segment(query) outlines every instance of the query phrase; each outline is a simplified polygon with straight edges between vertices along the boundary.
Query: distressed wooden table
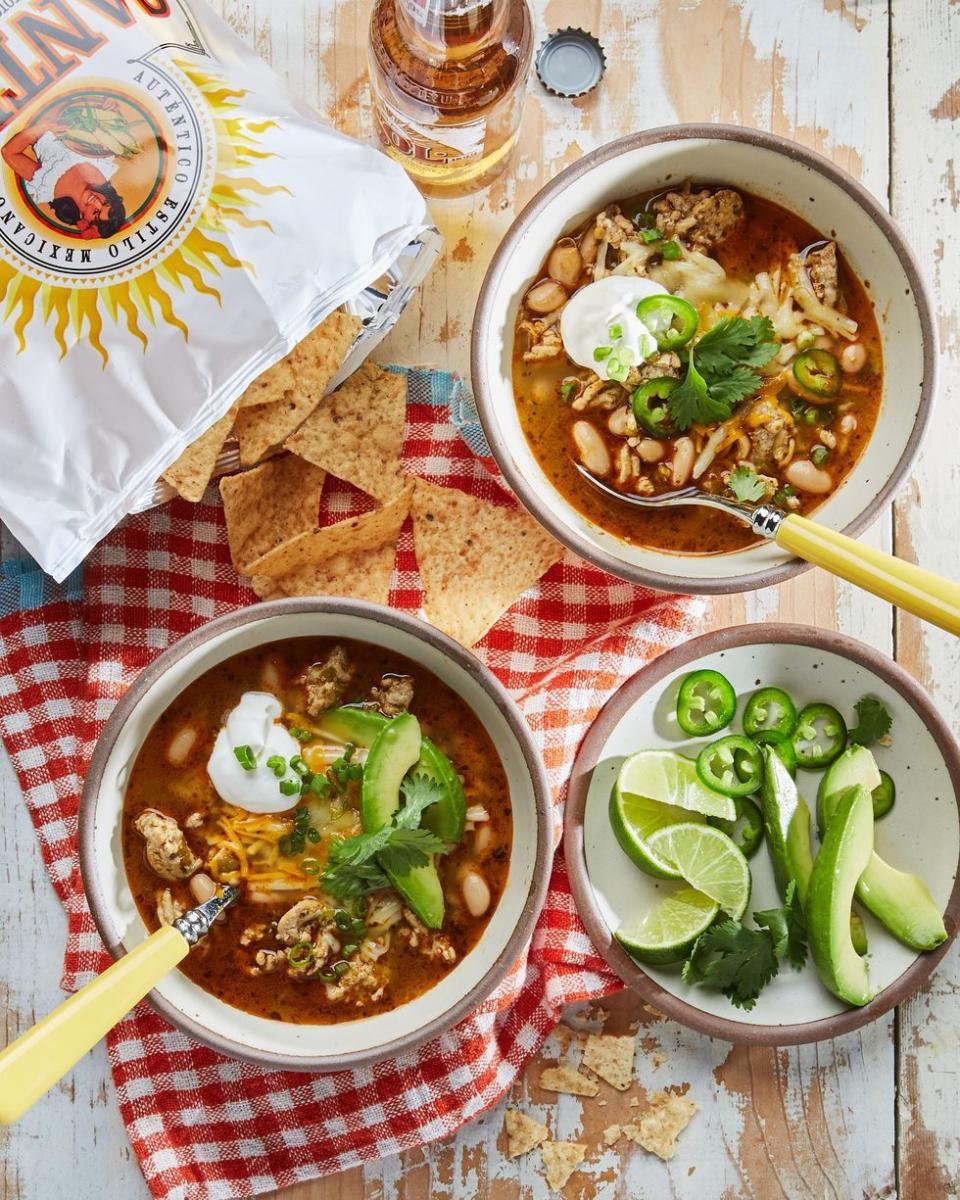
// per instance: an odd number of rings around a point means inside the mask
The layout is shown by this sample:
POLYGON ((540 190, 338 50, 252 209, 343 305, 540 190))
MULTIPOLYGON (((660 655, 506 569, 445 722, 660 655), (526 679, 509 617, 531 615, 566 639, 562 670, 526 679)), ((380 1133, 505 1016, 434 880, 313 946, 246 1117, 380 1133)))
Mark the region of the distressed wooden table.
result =
MULTIPOLYGON (((606 46, 610 69, 596 95, 572 103, 551 98, 532 84, 518 153, 506 177, 475 198, 433 204, 433 214, 446 239, 446 254, 386 346, 395 361, 466 371, 472 310, 487 261, 518 208, 556 172, 593 147, 636 129, 679 121, 725 120, 769 129, 814 147, 862 179, 902 224, 937 295, 943 366, 939 423, 898 503, 877 522, 868 540, 956 576, 960 535, 960 482, 956 370, 960 356, 960 191, 952 151, 960 131, 960 2, 954 0, 578 0, 535 0, 537 34, 573 23, 594 30, 606 46)), ((653 1017, 628 993, 615 999, 609 1029, 640 1020, 639 1082, 649 1089, 683 1083, 702 1108, 672 1164, 663 1165, 637 1148, 607 1151, 569 1185, 567 1195, 626 1200, 754 1198, 947 1200, 960 1192, 960 954, 955 948, 922 995, 867 1029, 838 1041, 784 1050, 734 1049, 653 1017)), ((129 1200, 148 1195, 118 1118, 102 1048, 0 1142, 0 1200, 48 1200, 59 1195, 129 1200)), ((214 0, 230 24, 341 129, 368 138, 371 128, 364 50, 370 0, 214 0)), ((898 658, 932 693, 960 733, 960 643, 816 571, 786 587, 712 602, 708 625, 783 619, 839 628, 898 658)), ((0 997, 7 1041, 56 1002, 64 919, 45 874, 7 762, 0 773, 5 819, 0 865, 0 997)), ((284 1192, 282 1200, 542 1200, 548 1193, 532 1156, 511 1164, 502 1155, 502 1105, 449 1142, 284 1192)), ((552 1122, 557 1136, 597 1142, 597 1128, 628 1116, 623 1100, 597 1110, 563 1096, 552 1122)), ((553 1107, 531 1073, 513 1099, 536 1114, 553 1107)))

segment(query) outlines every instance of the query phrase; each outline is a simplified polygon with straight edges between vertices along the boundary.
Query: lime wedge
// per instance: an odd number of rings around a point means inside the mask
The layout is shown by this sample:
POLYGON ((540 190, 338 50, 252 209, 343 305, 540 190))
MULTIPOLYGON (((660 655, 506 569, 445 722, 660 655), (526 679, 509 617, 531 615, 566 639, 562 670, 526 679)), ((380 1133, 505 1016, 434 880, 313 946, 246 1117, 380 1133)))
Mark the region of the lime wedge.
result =
POLYGON ((632 755, 622 764, 616 785, 624 796, 637 796, 709 817, 734 820, 736 812, 733 800, 705 786, 697 775, 695 761, 670 750, 643 750, 632 755))
POLYGON ((630 955, 639 961, 652 964, 663 964, 679 961, 685 958, 693 943, 712 923, 719 911, 718 904, 705 895, 687 886, 667 896, 649 910, 638 924, 628 927, 622 926, 615 934, 616 939, 630 955))
POLYGON ((619 845, 631 860, 643 871, 658 878, 680 878, 677 871, 651 853, 647 841, 650 835, 659 829, 681 822, 705 820, 701 815, 676 806, 659 802, 640 795, 624 794, 616 782, 611 793, 609 812, 611 826, 619 845))
POLYGON ((654 832, 649 839, 650 852, 658 859, 667 863, 689 884, 710 898, 730 917, 738 920, 743 914, 750 899, 751 877, 747 859, 728 835, 711 826, 687 822, 669 826, 654 832))

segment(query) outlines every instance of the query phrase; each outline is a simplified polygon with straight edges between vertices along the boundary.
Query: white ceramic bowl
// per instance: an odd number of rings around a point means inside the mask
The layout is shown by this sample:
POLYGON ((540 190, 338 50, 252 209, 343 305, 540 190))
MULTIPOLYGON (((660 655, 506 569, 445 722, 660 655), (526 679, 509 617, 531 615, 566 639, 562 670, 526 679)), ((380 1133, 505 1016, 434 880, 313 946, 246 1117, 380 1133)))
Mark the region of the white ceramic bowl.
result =
POLYGON ((476 658, 441 633, 415 619, 374 605, 344 599, 283 600, 250 608, 208 624, 167 651, 139 677, 112 714, 98 744, 85 785, 80 816, 80 854, 85 889, 98 929, 110 951, 118 957, 143 940, 147 933, 127 884, 120 847, 120 816, 129 773, 146 736, 161 714, 184 688, 216 664, 245 650, 281 639, 309 636, 353 638, 392 650, 424 665, 465 700, 490 734, 508 778, 513 816, 513 839, 508 878, 499 903, 479 944, 436 987, 391 1012, 333 1025, 289 1024, 257 1017, 223 1003, 175 970, 150 995, 151 1002, 170 1022, 218 1051, 265 1065, 305 1071, 326 1071, 353 1067, 403 1052, 456 1023, 491 993, 515 961, 530 936, 546 895, 552 827, 547 781, 530 732, 506 691, 476 658))
POLYGON ((482 425, 500 468, 528 510, 562 542, 589 561, 628 580, 657 588, 703 593, 742 591, 781 582, 807 567, 770 543, 723 555, 694 556, 669 553, 630 545, 587 520, 557 492, 532 453, 519 423, 511 381, 513 331, 520 302, 556 238, 613 200, 690 179, 741 188, 783 205, 838 242, 850 265, 866 286, 876 310, 884 347, 884 396, 876 429, 856 468, 816 514, 816 520, 854 536, 867 527, 906 476, 929 418, 935 383, 935 337, 930 300, 903 235, 873 197, 851 177, 819 155, 783 138, 740 127, 680 125, 645 131, 601 147, 562 172, 535 197, 514 223, 493 259, 478 301, 472 345, 472 379, 482 425))
MULTIPOLYGON (((917 990, 947 951, 960 921, 960 800, 960 753, 942 717, 920 687, 898 665, 848 637, 799 626, 751 625, 708 634, 666 653, 627 682, 601 712, 583 743, 572 773, 565 829, 566 859, 578 908, 599 951, 625 982, 661 1011, 702 1032, 736 1042, 783 1044, 808 1042, 836 1036, 869 1022, 917 990), (678 967, 639 966, 612 937, 619 925, 632 923, 665 885, 641 872, 622 852, 609 825, 608 807, 612 783, 623 757, 641 748, 672 748, 690 754, 706 742, 686 738, 674 717, 680 681, 690 670, 717 669, 730 680, 739 695, 738 718, 728 732, 739 732, 744 698, 762 685, 781 686, 799 706, 819 699, 832 704, 851 720, 855 704, 865 693, 880 697, 893 716, 892 745, 872 747, 878 762, 895 780, 898 798, 891 812, 875 824, 875 848, 895 867, 920 874, 945 917, 949 939, 935 951, 919 954, 898 942, 869 913, 863 912, 869 940, 869 973, 880 994, 865 1008, 850 1009, 824 989, 810 960, 800 973, 785 966, 749 1012, 737 1009, 720 993, 683 983, 678 967)), ((768 852, 764 845, 750 861, 753 884, 749 913, 781 905, 768 852)), ((796 782, 815 819, 817 787, 823 773, 799 770, 796 782)))

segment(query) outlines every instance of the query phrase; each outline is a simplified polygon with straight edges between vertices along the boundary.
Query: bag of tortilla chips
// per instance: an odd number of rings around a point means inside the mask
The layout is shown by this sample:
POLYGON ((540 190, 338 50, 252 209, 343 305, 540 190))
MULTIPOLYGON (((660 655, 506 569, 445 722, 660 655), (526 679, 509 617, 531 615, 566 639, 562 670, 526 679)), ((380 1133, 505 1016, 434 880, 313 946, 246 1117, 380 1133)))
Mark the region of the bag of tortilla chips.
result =
POLYGON ((175 464, 185 447, 220 424, 249 385, 341 305, 379 277, 426 225, 423 200, 398 165, 326 126, 198 0, 6 0, 0 7, 0 258, 2 401, 0 416, 0 517, 49 573, 61 580, 131 507, 139 492, 175 464))

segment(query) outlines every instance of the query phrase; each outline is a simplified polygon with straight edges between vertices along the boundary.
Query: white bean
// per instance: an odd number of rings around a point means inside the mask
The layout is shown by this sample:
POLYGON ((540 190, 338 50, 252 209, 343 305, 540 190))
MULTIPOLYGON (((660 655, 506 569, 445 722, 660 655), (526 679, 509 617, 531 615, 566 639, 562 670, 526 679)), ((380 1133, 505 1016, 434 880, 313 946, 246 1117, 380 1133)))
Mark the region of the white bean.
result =
POLYGON ((803 492, 814 495, 825 495, 833 489, 833 479, 829 472, 818 468, 810 461, 805 459, 799 459, 790 463, 784 473, 788 482, 803 492))
POLYGON ((570 291, 575 287, 582 273, 583 263, 579 249, 573 239, 566 238, 559 241, 552 251, 547 261, 547 267, 548 275, 570 291))
POLYGON ((838 429, 843 434, 849 434, 855 431, 857 427, 857 418, 851 414, 846 414, 840 418, 838 429))
POLYGON ((464 875, 461 881, 461 889, 464 901, 469 912, 475 919, 483 916, 488 910, 491 900, 490 889, 484 877, 474 869, 470 869, 464 875))
POLYGON ((657 440, 649 438, 644 438, 638 443, 636 448, 639 456, 642 461, 648 463, 654 463, 662 461, 666 453, 666 448, 663 443, 657 440))
POLYGON ((492 842, 493 832, 490 822, 485 822, 476 829, 474 836, 474 850, 476 854, 480 856, 484 855, 492 842))
POLYGON ((192 753, 198 741, 199 733, 194 725, 183 725, 172 737, 168 745, 166 755, 169 764, 176 769, 184 766, 192 753))
POLYGON ((264 690, 278 695, 283 685, 282 673, 279 666, 274 660, 267 660, 263 665, 261 671, 261 683, 264 690))
POLYGON ((212 878, 203 872, 199 872, 190 879, 189 885, 191 893, 198 904, 205 903, 216 896, 218 889, 216 884, 212 878))
POLYGON ((839 356, 840 366, 844 373, 851 374, 858 374, 865 367, 867 360, 867 352, 863 343, 855 342, 845 346, 839 356))
POLYGON ((527 308, 534 313, 543 315, 551 313, 561 307, 567 301, 567 292, 561 284, 551 278, 537 284, 527 293, 525 301, 527 308))
POLYGON ((615 436, 628 437, 637 433, 637 425, 630 407, 625 405, 614 410, 608 419, 608 428, 615 436))
POLYGON ((597 251, 597 241, 595 233, 595 227, 591 227, 581 238, 579 250, 583 261, 586 265, 591 265, 596 261, 597 251))
POLYGON ((695 448, 693 440, 687 437, 681 437, 674 442, 674 452, 671 481, 673 486, 678 488, 684 486, 689 480, 693 468, 695 455, 695 448))
POLYGON ((603 438, 589 421, 578 421, 573 425, 572 434, 580 459, 589 472, 599 476, 607 475, 611 468, 610 456, 603 438))

